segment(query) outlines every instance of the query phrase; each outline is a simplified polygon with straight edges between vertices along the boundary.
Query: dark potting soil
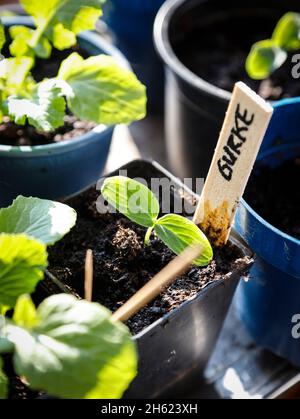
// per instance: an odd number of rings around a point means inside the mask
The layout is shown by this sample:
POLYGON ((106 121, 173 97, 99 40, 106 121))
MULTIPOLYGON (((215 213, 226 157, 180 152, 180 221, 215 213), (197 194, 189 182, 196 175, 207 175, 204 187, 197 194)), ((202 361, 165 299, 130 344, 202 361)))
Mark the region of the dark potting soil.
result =
MULTIPOLYGON (((64 119, 64 125, 56 130, 48 133, 38 131, 27 123, 25 126, 18 125, 8 120, 10 119, 5 117, 3 122, 0 126, 0 142, 2 145, 19 146, 31 146, 44 145, 64 141, 68 141, 76 138, 88 132, 96 126, 94 122, 80 120, 76 117, 70 114, 67 114, 64 119)), ((61 63, 70 53, 76 51, 86 58, 84 51, 74 48, 72 50, 64 51, 54 51, 50 59, 46 60, 38 59, 32 73, 35 80, 39 82, 45 78, 51 78, 56 76, 61 63)))
MULTIPOLYGON (((87 249, 92 249, 94 254, 94 275, 93 300, 102 304, 114 312, 172 259, 174 255, 160 240, 152 235, 149 246, 144 246, 143 241, 146 229, 136 225, 120 214, 99 214, 96 209, 95 202, 99 193, 92 190, 68 202, 78 213, 78 221, 76 227, 59 243, 49 250, 49 264, 51 273, 55 275, 74 291, 82 297, 84 293, 84 262, 87 249)), ((132 332, 136 334, 155 321, 178 306, 183 302, 193 297, 210 281, 216 281, 236 268, 244 265, 246 261, 236 247, 229 245, 221 250, 215 250, 214 259, 208 266, 203 268, 193 267, 184 275, 180 276, 173 284, 151 303, 128 321, 128 325, 132 332)))
POLYGON ((249 181, 245 194, 245 200, 253 207, 256 212, 274 226, 278 228, 282 231, 300 240, 300 192, 299 188, 300 176, 300 155, 299 158, 288 161, 274 169, 265 166, 255 170, 249 181))
MULTIPOLYGON (((277 19, 258 13, 252 16, 230 16, 229 11, 225 18, 214 21, 213 24, 200 26, 191 31, 186 30, 184 35, 178 34, 173 44, 176 54, 186 67, 201 78, 218 87, 231 92, 236 81, 243 81, 264 98, 268 100, 278 100, 283 98, 300 96, 300 86, 299 79, 294 79, 291 73, 293 65, 291 61, 292 55, 300 52, 295 51, 288 58, 284 65, 265 80, 260 81, 251 79, 245 69, 245 62, 252 45, 256 42, 270 37, 277 19)), ((194 17, 186 17, 185 24, 187 28, 196 21, 194 17)))

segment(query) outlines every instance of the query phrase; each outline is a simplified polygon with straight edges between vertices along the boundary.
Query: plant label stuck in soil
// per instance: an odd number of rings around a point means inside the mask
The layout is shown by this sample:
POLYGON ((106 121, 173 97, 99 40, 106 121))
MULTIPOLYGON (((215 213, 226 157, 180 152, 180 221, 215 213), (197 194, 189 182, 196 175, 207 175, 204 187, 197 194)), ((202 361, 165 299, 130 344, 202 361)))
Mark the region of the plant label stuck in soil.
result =
POLYGON ((235 86, 223 125, 215 152, 205 184, 194 217, 194 222, 201 227, 216 246, 222 246, 227 242, 239 201, 244 192, 257 155, 273 112, 272 107, 242 82, 238 82, 235 86))

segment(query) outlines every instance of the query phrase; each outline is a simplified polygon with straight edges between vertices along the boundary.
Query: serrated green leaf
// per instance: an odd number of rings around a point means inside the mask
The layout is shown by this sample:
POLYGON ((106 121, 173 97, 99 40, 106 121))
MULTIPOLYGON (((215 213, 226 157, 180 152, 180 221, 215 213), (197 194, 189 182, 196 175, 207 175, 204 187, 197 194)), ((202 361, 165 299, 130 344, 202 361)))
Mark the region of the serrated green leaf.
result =
POLYGON ((126 69, 121 68, 112 57, 101 55, 91 57, 85 60, 76 53, 73 53, 62 63, 59 72, 58 77, 63 80, 68 84, 69 88, 64 92, 67 97, 69 107, 74 114, 79 118, 109 125, 120 123, 129 123, 135 120, 141 119, 145 116, 146 110, 146 99, 145 88, 137 79, 133 73, 126 69))
POLYGON ((3 370, 3 361, 0 356, 0 399, 5 399, 7 398, 8 388, 8 379, 3 370))
POLYGON ((36 309, 29 295, 26 294, 19 297, 17 301, 14 309, 13 320, 18 326, 25 327, 30 329, 37 325, 38 319, 36 309))
POLYGON ((21 0, 21 3, 24 8, 33 18, 37 28, 29 44, 34 48, 40 40, 41 36, 45 36, 52 41, 57 50, 72 46, 76 41, 75 35, 85 30, 94 29, 97 19, 101 16, 103 0, 45 0, 41 2, 40 0, 21 0), (60 31, 61 36, 58 35, 60 31))
POLYGON ((23 233, 34 238, 47 245, 52 245, 58 241, 67 234, 76 223, 77 215, 75 211, 67 205, 52 201, 36 198, 19 196, 14 200, 12 205, 7 208, 0 209, 0 232, 4 233, 15 234, 23 233))
POLYGON ((52 40, 57 49, 62 50, 69 48, 74 45, 76 44, 76 34, 71 31, 67 29, 65 29, 61 23, 58 23, 53 29, 52 40))
POLYGON ((47 254, 45 245, 25 235, 20 235, 0 234, 0 303, 13 308, 18 297, 23 294, 29 294, 33 292, 38 282, 43 279, 44 273, 47 266, 47 254))
POLYGON ((6 41, 6 39, 4 27, 1 21, 0 22, 0 53, 6 41))
POLYGON ((292 51, 292 50, 296 50, 300 48, 300 14, 298 13, 288 12, 281 18, 277 24, 272 36, 272 40, 280 47, 284 49, 292 51))
POLYGON ((136 350, 131 340, 127 342, 115 358, 99 371, 97 379, 98 379, 96 387, 88 393, 84 398, 91 399, 117 399, 121 398, 131 381, 135 378, 137 369, 137 361, 136 350))
POLYGON ((12 41, 9 47, 10 52, 12 56, 18 57, 27 56, 31 54, 30 48, 28 44, 28 40, 31 36, 30 29, 26 27, 20 26, 12 26, 9 30, 12 41))
POLYGON ((9 340, 13 342, 15 347, 13 362, 18 375, 25 376, 33 389, 45 390, 52 395, 65 398, 100 398, 107 394, 112 398, 120 397, 136 373, 137 366, 135 345, 131 338, 127 328, 123 324, 112 321, 108 310, 98 304, 81 301, 70 295, 60 294, 46 299, 37 309, 38 323, 33 329, 28 329, 9 324, 5 327, 9 340))
POLYGON ((193 262, 199 266, 205 266, 209 264, 213 257, 213 252, 210 244, 207 238, 201 230, 191 221, 177 214, 170 214, 164 216, 158 220, 154 228, 157 235, 175 254, 181 254, 186 248, 199 245, 203 248, 201 255, 193 262))
POLYGON ((64 118, 66 110, 66 105, 61 88, 56 80, 51 79, 42 82, 37 85, 37 90, 31 99, 23 99, 12 96, 8 97, 8 109, 10 117, 13 118, 16 124, 24 125, 28 119, 28 122, 38 130, 46 132, 53 131, 64 124, 64 118))
POLYGON ((101 194, 107 202, 131 220, 142 226, 148 227, 152 227, 155 223, 159 213, 159 204, 157 199, 153 193, 144 185, 132 179, 122 176, 116 176, 105 179, 105 180, 101 188, 101 194))
POLYGON ((52 51, 52 47, 48 39, 42 36, 37 44, 34 48, 31 48, 29 44, 32 37, 34 33, 34 30, 24 26, 12 26, 9 28, 9 32, 12 39, 12 43, 10 45, 10 52, 12 55, 17 57, 22 56, 28 56, 33 57, 36 55, 41 58, 45 59, 50 57, 52 51))
POLYGON ((15 94, 20 94, 23 90, 26 83, 27 78, 34 64, 34 60, 30 57, 17 57, 13 58, 10 58, 0 61, 0 78, 2 85, 3 96, 3 100, 10 95, 15 94))
POLYGON ((287 52, 278 46, 274 41, 270 40, 263 40, 265 41, 260 41, 254 44, 247 58, 246 63, 246 69, 249 76, 253 79, 261 80, 267 77, 271 74, 283 64, 287 58, 287 52))

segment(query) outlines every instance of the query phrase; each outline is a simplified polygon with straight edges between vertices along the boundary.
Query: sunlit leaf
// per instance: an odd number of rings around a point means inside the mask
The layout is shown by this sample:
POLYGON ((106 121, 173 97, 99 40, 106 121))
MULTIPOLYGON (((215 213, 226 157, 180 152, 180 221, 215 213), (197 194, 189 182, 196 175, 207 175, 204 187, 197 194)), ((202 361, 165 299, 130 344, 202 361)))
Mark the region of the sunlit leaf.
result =
POLYGON ((0 232, 5 233, 16 234, 23 233, 34 238, 47 245, 52 245, 58 241, 69 232, 76 222, 77 216, 76 212, 70 207, 64 204, 53 201, 36 198, 19 196, 14 200, 12 205, 7 208, 0 209, 0 232))
POLYGON ((135 345, 127 328, 122 324, 111 320, 110 312, 99 304, 80 301, 70 295, 62 294, 47 298, 38 308, 36 313, 38 322, 34 327, 26 328, 11 324, 6 325, 6 332, 9 340, 14 344, 15 349, 13 358, 15 369, 18 375, 25 376, 32 389, 45 390, 48 394, 65 398, 119 398, 132 380, 136 374, 137 362, 135 345))
POLYGON ((210 244, 204 233, 191 221, 177 214, 170 214, 164 216, 158 220, 154 228, 155 231, 159 238, 176 254, 182 253, 185 249, 196 245, 200 245, 202 249, 201 255, 193 262, 200 266, 205 266, 209 264, 213 257, 213 252, 210 244))
POLYGON ((104 124, 109 125, 120 123, 128 123, 143 118, 146 112, 146 100, 145 87, 140 83, 132 72, 119 66, 113 58, 105 55, 94 56, 84 60, 79 54, 73 53, 62 63, 59 72, 58 77, 66 82, 68 86, 64 92, 67 97, 69 107, 76 116, 81 119, 85 119, 104 124))
POLYGON ((43 279, 45 270, 47 266, 47 254, 45 245, 25 235, 20 235, 0 234, 0 303, 9 307, 14 307, 18 297, 24 294, 31 294, 35 289, 38 282, 43 279))
POLYGON ((141 183, 129 178, 121 176, 106 178, 101 189, 102 195, 107 202, 131 220, 142 226, 149 227, 153 227, 159 213, 159 204, 157 199, 153 193, 144 185, 141 183))
POLYGON ((260 80, 266 78, 282 65, 285 61, 287 57, 287 52, 278 46, 274 41, 270 40, 264 40, 254 44, 247 58, 246 65, 246 69, 248 74, 251 78, 260 80))

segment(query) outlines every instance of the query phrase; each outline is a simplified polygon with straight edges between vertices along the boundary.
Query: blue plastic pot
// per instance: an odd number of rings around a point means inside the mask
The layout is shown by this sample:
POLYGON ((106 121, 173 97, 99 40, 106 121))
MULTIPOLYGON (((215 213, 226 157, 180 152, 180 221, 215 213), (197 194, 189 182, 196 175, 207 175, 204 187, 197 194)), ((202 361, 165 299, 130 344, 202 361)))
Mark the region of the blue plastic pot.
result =
MULTIPOLYGON (((235 221, 235 225, 238 232, 257 255, 254 265, 250 273, 250 281, 240 283, 237 295, 239 314, 246 327, 257 344, 283 357, 296 366, 300 368, 300 340, 292 336, 292 328, 296 326, 292 321, 293 316, 300 313, 300 241, 284 233, 264 220, 242 199, 235 221)), ((271 123, 263 143, 256 165, 267 165, 274 167, 286 160, 300 155, 300 98, 278 102, 274 107, 275 111, 271 123)), ((295 184, 295 188, 299 187, 299 179, 291 179, 295 184)))
MULTIPOLYGON (((114 127, 98 126, 90 132, 74 140, 48 145, 29 147, 13 147, 0 145, 0 206, 6 206, 19 194, 26 196, 34 196, 51 199, 60 199, 68 197, 85 189, 97 181, 103 170, 107 159, 114 127)), ((128 68, 128 63, 119 51, 109 44, 97 34, 91 32, 87 32, 79 36, 79 43, 83 49, 91 55, 104 53, 115 57, 122 66, 128 68)), ((30 26, 30 19, 26 17, 3 18, 6 26, 18 24, 30 26)))
POLYGON ((152 34, 155 17, 164 0, 107 0, 104 9, 104 14, 103 18, 114 35, 116 45, 127 58, 138 77, 147 86, 148 105, 150 110, 155 111, 159 111, 163 109, 163 88, 164 80, 163 67, 154 48, 152 34))

